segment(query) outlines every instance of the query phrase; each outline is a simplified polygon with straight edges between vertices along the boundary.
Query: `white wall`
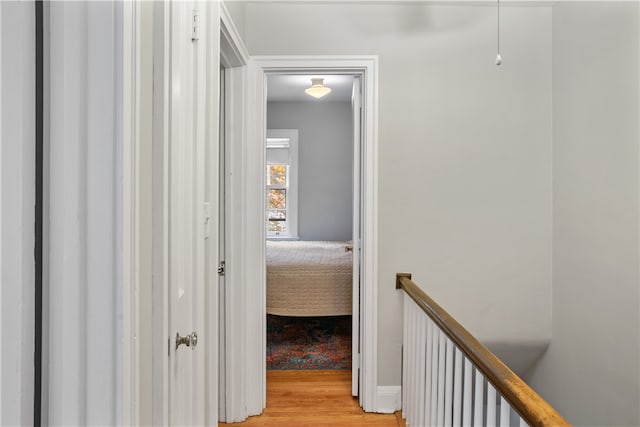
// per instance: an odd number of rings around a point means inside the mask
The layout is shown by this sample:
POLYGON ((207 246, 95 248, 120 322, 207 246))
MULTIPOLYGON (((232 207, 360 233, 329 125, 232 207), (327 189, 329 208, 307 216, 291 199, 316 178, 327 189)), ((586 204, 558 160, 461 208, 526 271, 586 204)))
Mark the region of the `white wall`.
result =
POLYGON ((269 102, 267 108, 267 128, 272 129, 299 129, 298 210, 298 235, 303 240, 348 240, 352 239, 353 183, 352 179, 353 157, 351 103, 347 102, 269 102))
POLYGON ((224 6, 228 11, 237 30, 241 38, 244 40, 246 39, 246 22, 245 18, 246 12, 246 3, 241 0, 227 0, 222 2, 224 6))
POLYGON ((551 8, 544 5, 503 7, 502 67, 495 67, 495 6, 457 6, 366 4, 248 3, 246 13, 246 41, 251 55, 301 54, 308 55, 371 54, 379 56, 379 293, 379 386, 400 384, 402 307, 400 293, 394 289, 396 271, 412 272, 418 283, 485 343, 499 345, 507 360, 521 370, 538 354, 551 336, 551 314, 551 8), (512 358, 514 347, 530 360, 512 358))
POLYGON ((0 425, 33 425, 34 347, 34 286, 34 246, 35 164, 35 14, 33 2, 0 2, 0 215, 0 272, 1 276, 0 305, 0 425))
POLYGON ((555 5, 553 9, 553 115, 554 159, 553 326, 553 338, 547 353, 531 374, 532 385, 575 425, 639 425, 640 378, 639 227, 639 97, 640 61, 639 3, 582 2, 555 5))
POLYGON ((122 57, 122 3, 100 2, 50 2, 50 103, 48 107, 50 118, 49 227, 49 318, 44 321, 49 330, 48 390, 49 404, 48 420, 51 425, 112 425, 121 423, 122 408, 116 398, 122 379, 121 371, 123 350, 121 320, 124 315, 122 307, 122 281, 119 256, 122 252, 121 230, 122 172, 122 57))

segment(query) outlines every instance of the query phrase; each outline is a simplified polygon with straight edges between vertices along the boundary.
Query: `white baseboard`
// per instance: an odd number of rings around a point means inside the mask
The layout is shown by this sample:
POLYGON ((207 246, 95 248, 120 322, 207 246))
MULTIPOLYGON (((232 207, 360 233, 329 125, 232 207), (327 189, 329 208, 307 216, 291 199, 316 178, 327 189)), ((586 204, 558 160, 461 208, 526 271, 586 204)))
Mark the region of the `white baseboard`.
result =
POLYGON ((401 409, 401 386, 377 386, 377 413, 392 413, 401 409))

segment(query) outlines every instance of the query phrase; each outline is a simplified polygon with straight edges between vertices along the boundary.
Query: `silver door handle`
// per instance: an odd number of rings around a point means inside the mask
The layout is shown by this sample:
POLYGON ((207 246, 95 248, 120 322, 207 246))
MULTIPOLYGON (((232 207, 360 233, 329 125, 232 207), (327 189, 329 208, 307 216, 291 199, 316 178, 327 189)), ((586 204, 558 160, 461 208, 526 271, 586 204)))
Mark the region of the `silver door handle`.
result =
POLYGON ((198 342, 198 336, 196 332, 194 330, 191 335, 191 347, 194 348, 197 346, 198 342))
POLYGON ((196 332, 195 331, 191 334, 188 334, 184 336, 180 336, 179 332, 176 335, 176 340, 175 347, 176 351, 178 349, 180 345, 184 345, 188 347, 193 347, 194 349, 197 345, 198 341, 198 337, 196 332))

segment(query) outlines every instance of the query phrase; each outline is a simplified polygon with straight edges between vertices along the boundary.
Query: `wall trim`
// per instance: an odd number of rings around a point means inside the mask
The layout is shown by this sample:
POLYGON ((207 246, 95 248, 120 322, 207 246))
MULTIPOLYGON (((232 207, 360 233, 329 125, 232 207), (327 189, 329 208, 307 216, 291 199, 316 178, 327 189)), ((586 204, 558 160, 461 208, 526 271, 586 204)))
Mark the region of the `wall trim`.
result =
POLYGON ((154 357, 152 359, 152 404, 153 408, 152 425, 169 425, 169 419, 169 358, 166 349, 169 332, 169 297, 168 218, 168 177, 169 127, 169 86, 170 4, 165 2, 153 2, 153 79, 154 83, 153 98, 153 132, 154 147, 152 155, 152 203, 154 215, 152 227, 153 242, 152 247, 152 260, 153 282, 152 299, 153 309, 152 322, 153 326, 152 349, 154 357))
POLYGON ((224 360, 220 354, 220 332, 223 322, 220 310, 220 295, 222 291, 217 270, 219 259, 220 228, 219 184, 220 104, 220 82, 222 47, 221 2, 208 2, 206 6, 207 31, 204 49, 206 53, 205 66, 205 84, 206 88, 205 101, 205 161, 204 170, 206 183, 204 187, 205 206, 209 207, 205 214, 205 237, 205 325, 204 333, 206 341, 205 366, 205 420, 215 424, 220 418, 221 408, 220 397, 225 395, 219 393, 225 377, 220 375, 220 365, 224 360))
POLYGON ((377 412, 382 413, 393 413, 401 409, 401 399, 402 393, 401 386, 378 386, 377 391, 377 412))
POLYGON ((140 148, 140 94, 139 90, 140 10, 140 3, 122 3, 122 27, 121 100, 122 104, 121 131, 122 145, 120 155, 121 171, 122 181, 120 209, 121 257, 120 263, 122 286, 122 336, 120 357, 122 358, 120 387, 117 393, 119 400, 116 406, 121 407, 119 417, 124 425, 136 425, 140 423, 140 340, 136 338, 140 335, 140 306, 141 302, 139 298, 140 244, 139 190, 140 186, 139 154, 140 148))
MULTIPOLYGON (((240 226, 245 223, 244 199, 246 191, 243 178, 246 116, 247 70, 249 56, 245 46, 224 4, 220 2, 218 14, 210 19, 220 20, 219 31, 212 35, 213 46, 219 46, 219 52, 213 48, 210 69, 220 70, 224 66, 224 94, 219 93, 219 81, 215 80, 208 84, 211 114, 209 121, 212 127, 210 141, 217 141, 208 159, 215 173, 208 179, 212 187, 210 197, 212 213, 215 219, 211 227, 211 234, 217 236, 220 222, 218 165, 219 161, 219 144, 224 143, 225 181, 225 227, 224 246, 227 268, 223 283, 218 281, 217 271, 213 271, 211 281, 221 293, 221 298, 209 298, 210 311, 219 309, 220 329, 209 333, 210 341, 215 342, 216 350, 210 357, 212 371, 207 377, 211 391, 210 405, 216 405, 215 419, 226 422, 243 421, 249 415, 257 415, 262 411, 253 412, 247 405, 246 343, 242 338, 246 336, 245 314, 241 309, 225 310, 224 307, 240 307, 245 297, 243 285, 246 281, 247 272, 242 269, 241 260, 246 259, 246 239, 251 236, 240 226), (221 96, 224 100, 224 141, 219 140, 219 126, 214 126, 220 119, 219 105, 221 96)), ((212 261, 214 265, 218 263, 218 248, 216 244, 212 261)))

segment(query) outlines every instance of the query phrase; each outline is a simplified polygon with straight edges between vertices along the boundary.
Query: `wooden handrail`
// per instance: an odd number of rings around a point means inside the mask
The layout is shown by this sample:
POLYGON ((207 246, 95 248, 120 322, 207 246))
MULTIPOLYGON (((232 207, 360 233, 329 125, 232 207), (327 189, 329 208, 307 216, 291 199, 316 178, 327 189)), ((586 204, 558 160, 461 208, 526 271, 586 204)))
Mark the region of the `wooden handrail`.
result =
POLYGON ((403 289, 413 300, 438 326, 466 356, 483 374, 529 425, 555 427, 571 425, 548 403, 470 333, 448 313, 413 282, 409 273, 398 273, 396 277, 396 289, 403 289))

